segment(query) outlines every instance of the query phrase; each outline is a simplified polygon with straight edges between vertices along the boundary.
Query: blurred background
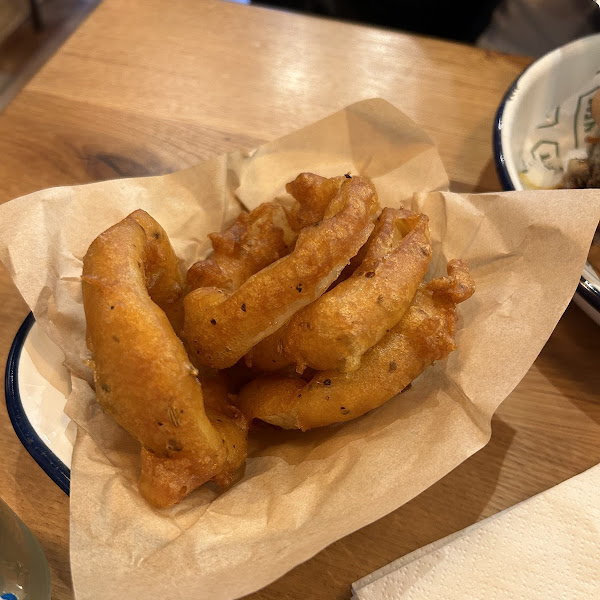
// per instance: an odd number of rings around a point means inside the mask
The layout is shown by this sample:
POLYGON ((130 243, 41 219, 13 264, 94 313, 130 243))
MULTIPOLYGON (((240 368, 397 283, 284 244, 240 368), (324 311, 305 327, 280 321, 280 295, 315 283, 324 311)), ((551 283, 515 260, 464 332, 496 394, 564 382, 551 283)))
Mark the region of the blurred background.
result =
POLYGON ((101 0, 0 0, 0 112, 80 24, 101 0))
POLYGON ((439 0, 422 0, 415 2, 380 0, 262 0, 253 3, 358 22, 472 44, 500 51, 537 57, 556 47, 574 39, 599 31, 600 23, 600 9, 594 0, 457 0, 450 2, 439 0))
MULTIPOLYGON (((450 2, 439 0, 421 0, 417 2, 391 2, 387 0, 259 0, 217 0, 259 5, 269 9, 285 10, 419 34, 477 46, 485 49, 536 57, 572 40, 600 31, 600 9, 594 0, 457 0, 450 2)), ((102 0, 0 0, 0 112, 56 50, 102 0)), ((169 0, 164 0, 165 10, 169 10, 169 0)), ((133 0, 104 0, 124 2, 133 0)))

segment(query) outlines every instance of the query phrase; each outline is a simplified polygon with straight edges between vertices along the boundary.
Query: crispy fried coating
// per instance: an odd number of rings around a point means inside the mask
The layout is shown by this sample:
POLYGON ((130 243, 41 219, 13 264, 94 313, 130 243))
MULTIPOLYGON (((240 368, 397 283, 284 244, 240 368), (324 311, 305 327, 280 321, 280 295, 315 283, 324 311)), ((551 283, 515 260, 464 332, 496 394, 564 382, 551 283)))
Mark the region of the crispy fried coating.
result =
POLYGON ((408 308, 429 265, 432 256, 427 216, 402 209, 384 208, 367 245, 364 259, 352 275, 296 314, 280 329, 253 348, 247 356, 247 363, 261 371, 274 371, 294 362, 298 372, 302 373, 307 366, 319 370, 335 369, 344 372, 357 369, 364 353, 375 344, 393 327, 398 323, 408 308))
POLYGON ((216 287, 230 293, 237 289, 251 276, 289 253, 293 248, 300 230, 321 220, 329 204, 346 178, 341 176, 328 179, 311 173, 302 173, 293 181, 286 185, 286 189, 296 201, 289 209, 277 202, 264 202, 250 212, 242 212, 231 226, 223 232, 217 232, 208 234, 213 246, 213 252, 208 258, 198 261, 189 268, 186 277, 186 284, 188 292, 203 287, 216 287))
POLYGON ((92 243, 84 259, 82 287, 97 397, 102 409, 141 443, 140 494, 156 507, 172 506, 208 480, 226 489, 242 474, 247 452, 248 424, 255 419, 284 428, 305 430, 354 419, 379 406, 402 391, 432 363, 446 358, 455 348, 457 305, 473 295, 474 285, 465 262, 456 259, 447 263, 448 276, 422 283, 432 254, 427 216, 402 209, 385 208, 373 226, 379 207, 375 187, 367 177, 325 177, 303 172, 285 186, 295 203, 265 202, 249 213, 243 212, 226 231, 211 234, 213 254, 190 267, 184 284, 168 235, 151 216, 139 209, 100 235, 92 243))
POLYGON ((177 304, 182 288, 182 279, 177 266, 177 260, 165 231, 144 211, 138 210, 97 237, 90 246, 83 260, 82 288, 88 333, 88 344, 93 354, 94 375, 97 398, 104 410, 142 444, 142 475, 140 479, 140 491, 149 502, 160 507, 174 504, 195 488, 210 479, 227 486, 246 458, 247 421, 238 410, 217 399, 206 407, 197 374, 165 313, 177 304))
POLYGON ((216 368, 231 367, 255 345, 283 325, 292 315, 324 293, 351 258, 367 240, 373 228, 371 216, 377 205, 377 196, 374 186, 367 178, 355 177, 345 180, 327 208, 323 220, 313 226, 301 230, 293 252, 253 275, 230 295, 218 288, 199 288, 189 293, 184 300, 184 321, 183 334, 188 350, 198 364, 216 368))
POLYGON ((290 252, 298 235, 290 228, 283 205, 273 202, 268 202, 260 205, 250 213, 242 212, 231 226, 223 232, 209 234, 214 249, 211 256, 192 265, 186 274, 186 283, 189 291, 202 287, 216 287, 230 293, 240 287, 249 277, 290 252))
MULTIPOLYGON (((222 489, 227 489, 244 474, 247 451, 247 443, 246 436, 248 425, 247 421, 236 407, 230 404, 227 384, 217 373, 214 377, 200 379, 206 415, 226 442, 227 450, 221 467, 211 479, 222 489)), ((209 455, 205 460, 205 468, 198 468, 198 457, 161 457, 142 447, 139 489, 143 496, 153 504, 160 507, 168 506, 180 500, 183 496, 207 481, 206 472, 212 468, 209 455)))
POLYGON ((338 193, 346 178, 344 175, 331 178, 327 178, 311 173, 304 172, 298 175, 293 181, 286 184, 286 190, 297 202, 288 212, 288 220, 293 230, 298 232, 305 227, 315 224, 323 218, 329 204, 338 193))
POLYGON ((457 318, 456 305, 473 295, 474 285, 464 261, 454 260, 448 264, 448 276, 420 286, 411 305, 400 322, 377 344, 364 355, 360 368, 344 374, 334 370, 318 372, 308 384, 304 379, 274 375, 257 378, 243 387, 236 403, 250 419, 258 419, 288 429, 306 430, 356 418, 381 405, 403 390, 433 362, 446 358, 455 348, 454 338, 457 318))

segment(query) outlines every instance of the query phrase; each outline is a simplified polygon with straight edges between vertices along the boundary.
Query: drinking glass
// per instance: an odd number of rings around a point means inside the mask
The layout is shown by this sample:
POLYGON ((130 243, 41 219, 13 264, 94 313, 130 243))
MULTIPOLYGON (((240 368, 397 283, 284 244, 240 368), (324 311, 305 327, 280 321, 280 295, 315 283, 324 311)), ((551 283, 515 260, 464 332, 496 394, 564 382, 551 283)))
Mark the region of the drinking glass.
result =
POLYGON ((40 544, 29 529, 4 501, 0 498, 0 600, 50 600, 51 594, 50 576, 47 562, 40 544))

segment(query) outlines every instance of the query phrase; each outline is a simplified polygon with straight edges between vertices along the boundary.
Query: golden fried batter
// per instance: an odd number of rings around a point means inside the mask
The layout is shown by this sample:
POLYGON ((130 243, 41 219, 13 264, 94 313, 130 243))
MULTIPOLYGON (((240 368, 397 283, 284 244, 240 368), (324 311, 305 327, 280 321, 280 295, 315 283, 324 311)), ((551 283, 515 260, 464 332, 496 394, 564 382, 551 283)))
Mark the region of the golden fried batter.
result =
POLYGON ((305 228, 300 233, 293 252, 255 274, 230 295, 217 288, 198 288, 184 298, 184 321, 183 336, 190 352, 198 364, 224 369, 233 365, 260 341, 280 327, 296 312, 320 296, 337 277, 344 267, 366 241, 373 228, 370 217, 377 205, 377 194, 372 184, 367 178, 355 177, 344 181, 338 193, 329 204, 322 221, 314 226, 305 228))
POLYGON ((398 323, 408 308, 432 258, 427 216, 402 209, 385 208, 379 218, 367 245, 364 259, 352 275, 314 302, 295 314, 289 322, 250 351, 246 363, 262 371, 275 371, 292 362, 301 374, 307 366, 319 370, 337 369, 344 372, 358 369, 363 354, 376 343, 394 326, 398 323))
POLYGON ((328 179, 312 173, 300 173, 293 181, 286 184, 286 190, 297 202, 288 213, 288 219, 291 227, 297 232, 322 220, 329 204, 338 193, 347 176, 339 176, 328 179))
POLYGON ((321 220, 329 204, 345 180, 344 176, 329 179, 310 173, 302 173, 293 181, 285 185, 287 190, 296 201, 289 209, 277 202, 264 202, 249 213, 244 211, 226 231, 212 233, 208 236, 213 246, 213 253, 208 258, 198 261, 190 267, 185 278, 188 291, 203 287, 216 287, 230 293, 237 289, 251 276, 290 252, 293 248, 300 230, 321 220))
POLYGON ((475 289, 464 261, 454 260, 448 264, 449 276, 421 285, 410 307, 400 322, 376 345, 364 355, 359 369, 345 374, 334 370, 318 372, 308 384, 304 379, 275 375, 256 378, 241 389, 237 404, 249 419, 258 419, 288 429, 308 429, 354 419, 381 405, 400 392, 432 363, 445 358, 455 349, 456 305, 470 297, 475 289))
POLYGON ((177 261, 165 231, 144 211, 138 210, 97 237, 90 246, 83 260, 83 298, 88 330, 88 344, 93 354, 94 375, 97 398, 103 409, 143 445, 140 491, 155 506, 173 505, 195 488, 210 479, 226 486, 245 460, 247 424, 242 414, 222 401, 205 409, 202 388, 182 343, 175 334, 165 312, 177 304, 182 287, 177 261))
POLYGON ((274 202, 269 202, 260 205, 250 213, 242 212, 230 228, 221 233, 213 233, 208 236, 212 242, 214 251, 210 257, 199 261, 190 267, 186 276, 187 287, 189 291, 202 287, 215 287, 232 293, 252 275, 289 253, 297 237, 296 233, 291 230, 283 206, 274 202))
POLYGON ((457 305, 473 295, 474 285, 465 262, 458 260, 448 262, 448 275, 422 284, 432 256, 427 216, 402 209, 385 208, 373 226, 379 208, 375 186, 367 177, 338 176, 329 179, 303 172, 285 187, 295 202, 265 202, 250 212, 243 212, 226 231, 211 234, 213 254, 189 268, 185 286, 168 235, 151 216, 139 209, 100 235, 91 243, 83 262, 83 297, 97 398, 104 410, 141 443, 140 493, 154 506, 166 508, 209 480, 226 489, 241 475, 246 458, 248 423, 257 419, 283 428, 305 430, 353 419, 379 406, 402 391, 432 363, 446 358, 455 348, 457 305))

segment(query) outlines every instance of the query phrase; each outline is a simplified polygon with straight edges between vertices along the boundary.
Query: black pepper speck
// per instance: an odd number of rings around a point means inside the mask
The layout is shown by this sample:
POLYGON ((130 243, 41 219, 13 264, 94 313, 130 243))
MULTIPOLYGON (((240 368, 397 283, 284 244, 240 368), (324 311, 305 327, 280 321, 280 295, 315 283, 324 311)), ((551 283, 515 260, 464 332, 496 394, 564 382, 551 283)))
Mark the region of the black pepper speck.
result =
POLYGON ((173 451, 178 451, 176 452, 183 450, 183 448, 181 444, 175 439, 169 439, 167 442, 167 449, 173 451))

